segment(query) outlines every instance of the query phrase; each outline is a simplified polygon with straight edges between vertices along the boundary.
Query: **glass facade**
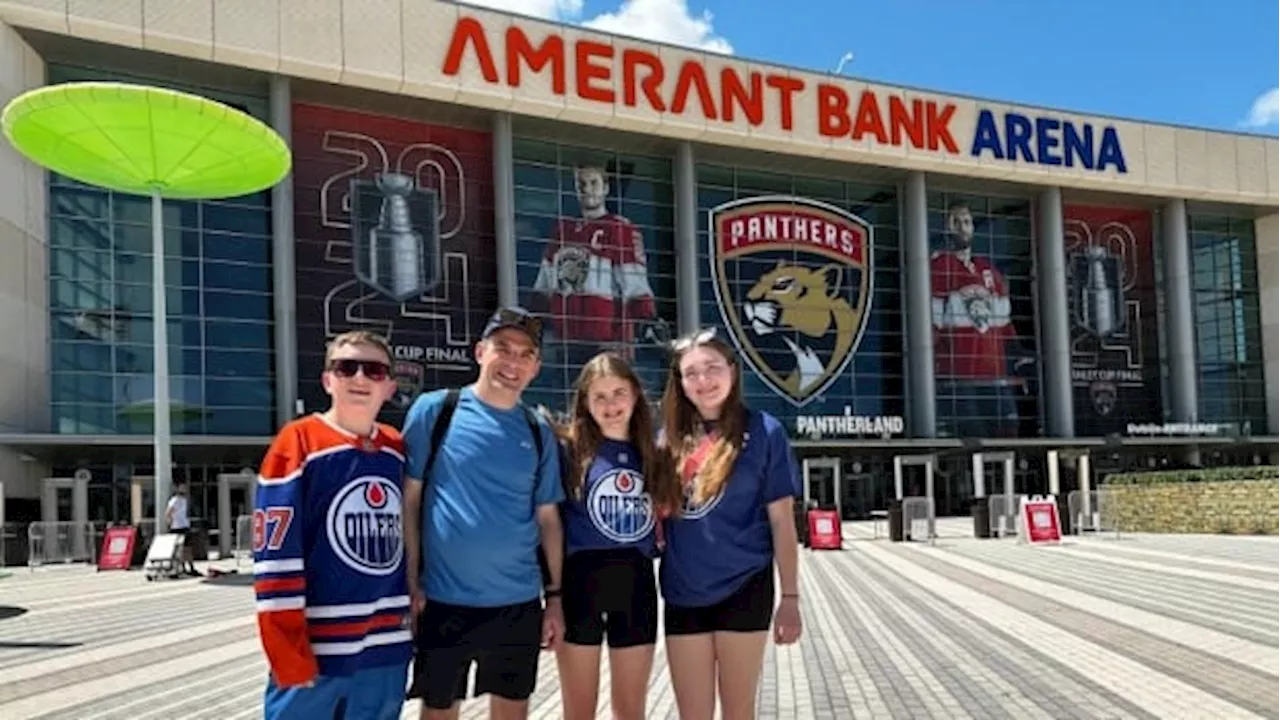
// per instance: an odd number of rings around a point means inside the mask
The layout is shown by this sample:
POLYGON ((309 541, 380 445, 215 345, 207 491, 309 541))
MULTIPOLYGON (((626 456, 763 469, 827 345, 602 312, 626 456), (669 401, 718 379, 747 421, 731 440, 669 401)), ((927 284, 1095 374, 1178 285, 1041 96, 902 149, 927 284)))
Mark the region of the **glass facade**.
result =
MULTIPOLYGON (((774 414, 796 433, 806 433, 799 418, 845 417, 902 418, 904 411, 899 215, 896 187, 704 164, 697 167, 699 296, 701 324, 730 336, 744 354, 744 398, 750 406, 774 414)), ((874 422, 851 434, 880 434, 874 422)))
POLYGON ((515 216, 519 297, 527 307, 548 317, 541 372, 526 395, 526 401, 558 410, 568 406, 573 385, 584 362, 599 351, 614 350, 630 357, 652 400, 657 400, 664 382, 667 357, 665 345, 674 326, 675 304, 672 160, 519 138, 514 141, 515 216))
POLYGON ((1035 437, 1043 432, 1038 400, 1037 344, 1034 309, 1031 205, 1027 199, 990 197, 931 191, 928 195, 928 218, 932 252, 930 263, 934 336, 938 434, 942 437, 1035 437))
POLYGON ((1196 323, 1199 405, 1199 419, 1203 422, 1239 424, 1245 430, 1262 434, 1267 426, 1266 397, 1254 226, 1253 218, 1190 214, 1189 219, 1192 279, 1196 323))
MULTIPOLYGON (((51 389, 53 433, 149 434, 153 398, 151 208, 148 198, 105 191, 51 173, 49 199, 49 290, 51 321, 51 389)), ((266 435, 274 431, 274 403, 269 192, 217 202, 165 202, 163 211, 172 429, 175 434, 266 435)), ((265 119, 265 100, 198 89, 201 93, 265 119)), ((102 78, 98 74, 57 66, 50 68, 51 83, 102 78)))

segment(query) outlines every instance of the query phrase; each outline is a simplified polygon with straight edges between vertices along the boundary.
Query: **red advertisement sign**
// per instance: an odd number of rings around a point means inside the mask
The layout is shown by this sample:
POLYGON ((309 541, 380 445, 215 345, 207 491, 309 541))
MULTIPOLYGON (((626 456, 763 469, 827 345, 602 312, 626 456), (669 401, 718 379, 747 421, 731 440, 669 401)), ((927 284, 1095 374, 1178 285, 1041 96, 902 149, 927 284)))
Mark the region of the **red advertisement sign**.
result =
POLYGON ((824 549, 837 550, 842 549, 843 542, 841 522, 838 512, 830 510, 809 510, 808 515, 810 545, 811 549, 824 549))
POLYGON ((1038 496, 1033 498, 1023 498, 1021 509, 1021 539, 1030 544, 1060 543, 1062 538, 1060 522, 1056 500, 1053 496, 1042 497, 1038 496))
POLYGON ((111 527, 105 531, 99 555, 98 570, 129 570, 137 535, 136 528, 132 526, 111 527))

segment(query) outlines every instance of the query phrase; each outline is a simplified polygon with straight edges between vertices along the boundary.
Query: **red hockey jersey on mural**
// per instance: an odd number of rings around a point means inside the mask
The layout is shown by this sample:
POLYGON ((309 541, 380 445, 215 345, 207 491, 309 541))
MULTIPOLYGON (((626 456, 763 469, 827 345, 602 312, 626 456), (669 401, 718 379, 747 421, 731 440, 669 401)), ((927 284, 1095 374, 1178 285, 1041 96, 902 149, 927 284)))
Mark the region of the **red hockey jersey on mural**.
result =
POLYGON ((648 281, 643 237, 638 228, 625 218, 611 213, 597 218, 562 218, 558 221, 555 236, 547 245, 533 290, 546 301, 546 310, 559 337, 564 340, 603 343, 629 343, 633 340, 635 320, 654 317, 655 311, 654 293, 648 281))
POLYGON ((953 251, 937 251, 931 257, 932 311, 937 374, 939 378, 990 379, 1002 378, 1007 375, 1006 344, 1015 334, 1011 321, 1011 304, 1004 277, 988 259, 974 256, 963 258, 953 251))

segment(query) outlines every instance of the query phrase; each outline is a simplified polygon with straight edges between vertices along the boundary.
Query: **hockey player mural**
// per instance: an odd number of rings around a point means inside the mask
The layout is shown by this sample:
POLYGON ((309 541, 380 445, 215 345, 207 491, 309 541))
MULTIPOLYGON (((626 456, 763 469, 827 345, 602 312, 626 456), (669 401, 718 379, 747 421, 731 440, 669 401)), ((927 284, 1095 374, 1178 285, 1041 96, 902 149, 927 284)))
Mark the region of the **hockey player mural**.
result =
POLYGON ((1035 409, 1024 413, 1019 407, 1034 403, 1034 389, 1030 384, 1035 370, 1033 349, 1019 340, 1019 335, 1031 335, 1030 327, 1020 333, 1014 320, 1019 316, 1031 317, 1030 298, 1011 291, 1011 281, 994 262, 991 245, 998 241, 989 230, 979 238, 973 210, 968 202, 951 202, 946 207, 941 241, 931 257, 932 313, 933 318, 939 426, 940 434, 961 437, 1013 437, 1035 430, 1021 428, 1025 414, 1035 418, 1035 409), (986 247, 975 247, 975 239, 981 239, 986 247))
POLYGON ((569 386, 560 369, 575 371, 592 356, 604 350, 615 351, 638 363, 643 377, 650 359, 657 361, 658 349, 670 339, 670 325, 661 318, 653 282, 652 247, 654 230, 643 226, 654 219, 628 217, 625 211, 635 207, 641 213, 652 212, 653 205, 627 202, 626 189, 642 186, 642 193, 650 198, 657 183, 628 176, 631 164, 597 156, 563 164, 558 170, 562 190, 554 221, 524 216, 517 221, 537 226, 522 230, 521 279, 528 307, 547 318, 548 333, 544 343, 544 362, 552 367, 536 383, 549 389, 569 386), (536 246, 536 273, 532 271, 535 260, 531 246, 536 246))

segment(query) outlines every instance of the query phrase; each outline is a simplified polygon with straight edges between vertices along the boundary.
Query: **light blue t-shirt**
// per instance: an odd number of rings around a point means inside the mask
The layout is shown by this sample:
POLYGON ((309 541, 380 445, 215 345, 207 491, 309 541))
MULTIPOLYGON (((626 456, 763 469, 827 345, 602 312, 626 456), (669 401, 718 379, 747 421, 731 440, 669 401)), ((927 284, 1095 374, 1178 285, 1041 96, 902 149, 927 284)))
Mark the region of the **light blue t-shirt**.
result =
MULTIPOLYGON (((538 428, 543 437, 543 452, 540 460, 523 408, 501 409, 484 404, 469 387, 462 389, 452 420, 437 452, 423 499, 422 543, 425 562, 422 587, 429 600, 470 607, 496 607, 533 601, 541 595, 541 577, 536 557, 540 534, 534 507, 558 504, 564 499, 556 441, 546 421, 538 417, 538 428)), ((406 477, 420 478, 426 463, 433 428, 447 391, 439 390, 420 396, 409 409, 402 433, 406 451, 406 477)))
POLYGON ((666 547, 659 567, 663 598, 670 604, 683 607, 706 607, 722 601, 742 587, 753 575, 770 566, 774 557, 773 536, 766 507, 777 500, 798 495, 799 475, 785 427, 774 417, 764 412, 749 411, 743 446, 722 492, 699 505, 694 504, 687 489, 685 506, 681 514, 665 521, 666 547))

